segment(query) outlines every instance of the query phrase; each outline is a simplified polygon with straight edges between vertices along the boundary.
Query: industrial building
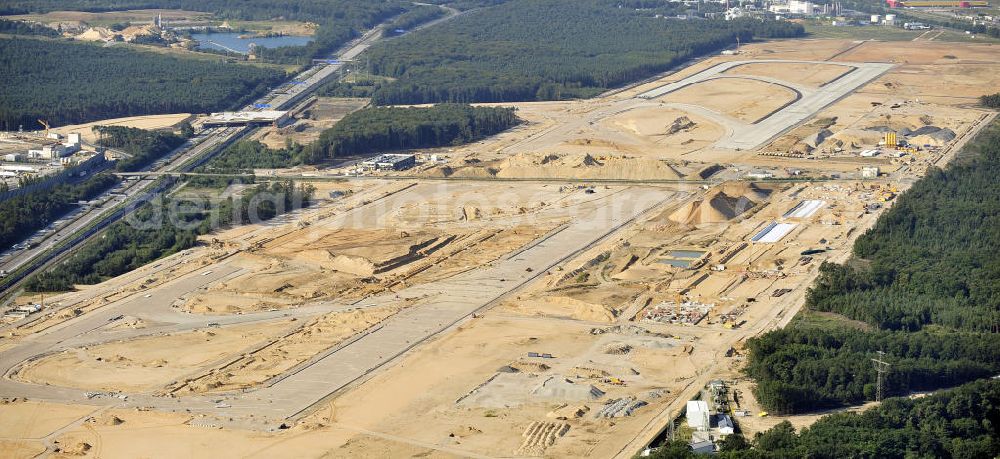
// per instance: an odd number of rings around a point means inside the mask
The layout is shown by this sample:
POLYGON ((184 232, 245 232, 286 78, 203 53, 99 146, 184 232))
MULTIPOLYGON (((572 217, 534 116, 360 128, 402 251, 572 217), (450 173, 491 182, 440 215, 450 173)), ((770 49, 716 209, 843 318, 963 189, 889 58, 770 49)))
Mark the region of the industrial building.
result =
POLYGON ((279 126, 289 119, 288 111, 263 110, 265 111, 251 111, 229 112, 213 113, 204 119, 202 123, 204 127, 235 126, 261 126, 272 125, 279 126))
MULTIPOLYGON (((67 141, 61 144, 51 144, 42 146, 40 149, 29 149, 27 153, 29 159, 56 159, 68 156, 81 151, 81 135, 78 133, 72 133, 67 136, 67 141)), ((49 138, 53 138, 50 134, 49 138)))
POLYGON ((710 417, 709 408, 707 402, 703 400, 691 400, 687 402, 687 412, 686 416, 689 427, 696 431, 708 431, 710 427, 710 417))
POLYGON ((989 7, 989 2, 982 0, 887 0, 887 4, 890 8, 917 7, 944 8, 961 8, 984 7, 989 7))
POLYGON ((875 166, 863 166, 861 169, 861 177, 864 179, 874 179, 879 177, 880 171, 879 167, 875 166))
POLYGON ((405 170, 414 167, 416 163, 415 156, 408 154, 384 154, 364 160, 361 164, 361 168, 368 171, 381 170, 405 170))

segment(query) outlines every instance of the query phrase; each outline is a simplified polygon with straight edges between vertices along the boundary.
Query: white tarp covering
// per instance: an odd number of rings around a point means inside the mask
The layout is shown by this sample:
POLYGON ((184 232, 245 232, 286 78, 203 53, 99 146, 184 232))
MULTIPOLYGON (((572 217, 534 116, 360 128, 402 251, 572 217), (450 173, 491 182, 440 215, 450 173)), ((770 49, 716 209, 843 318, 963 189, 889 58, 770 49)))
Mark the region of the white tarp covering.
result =
POLYGON ((784 214, 784 218, 807 218, 811 216, 827 204, 825 201, 819 200, 806 200, 801 202, 784 214))
POLYGON ((777 242, 780 240, 795 228, 798 224, 790 223, 782 223, 772 222, 750 239, 752 242, 771 243, 777 242))

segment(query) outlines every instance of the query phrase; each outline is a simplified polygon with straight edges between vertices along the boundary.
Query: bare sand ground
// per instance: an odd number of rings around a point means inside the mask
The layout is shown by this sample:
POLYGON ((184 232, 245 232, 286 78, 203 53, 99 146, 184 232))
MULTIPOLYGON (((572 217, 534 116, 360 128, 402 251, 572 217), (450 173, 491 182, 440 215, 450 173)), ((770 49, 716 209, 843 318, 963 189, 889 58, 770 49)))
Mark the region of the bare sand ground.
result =
POLYGON ((371 327, 398 311, 396 307, 378 308, 331 313, 310 321, 286 335, 280 337, 267 346, 245 354, 240 358, 221 366, 210 369, 209 373, 198 375, 170 390, 176 394, 230 391, 255 387, 272 377, 280 375, 289 369, 332 347, 350 337, 371 327))
POLYGON ((185 375, 224 359, 236 356, 242 351, 256 344, 279 335, 291 325, 286 322, 278 322, 265 325, 256 325, 209 329, 163 336, 157 336, 67 350, 28 364, 19 372, 18 377, 28 382, 80 388, 86 390, 149 392, 157 390, 185 375))
POLYGON ((85 142, 90 143, 95 143, 97 138, 92 128, 96 126, 121 126, 132 127, 150 130, 163 129, 174 127, 186 119, 190 118, 191 114, 184 113, 180 114, 151 115, 102 120, 90 123, 57 127, 51 130, 65 136, 70 133, 79 133, 85 142))
MULTIPOLYGON (((418 347, 364 383, 347 390, 289 430, 268 433, 227 427, 224 410, 191 415, 142 411, 113 412, 125 422, 111 426, 97 422, 74 428, 60 439, 70 451, 87 442, 89 456, 270 455, 354 457, 374 450, 383 455, 450 455, 611 457, 666 408, 680 406, 708 378, 738 376, 742 339, 790 319, 822 262, 843 260, 855 238, 878 216, 862 207, 882 200, 871 182, 815 182, 757 187, 746 183, 689 190, 689 200, 668 205, 551 270, 484 313, 418 347), (686 325, 663 322, 655 313, 676 308, 678 300, 703 305, 705 316, 686 325), (798 225, 776 243, 753 243, 748 239, 775 220, 798 225), (623 417, 605 418, 596 415, 623 396, 647 403, 623 417), (785 219, 783 214, 806 198, 827 201, 812 217, 785 219), (688 269, 665 264, 679 251, 700 252, 688 269), (832 250, 806 257, 801 251, 819 246, 832 250), (753 202, 749 207, 736 205, 741 197, 753 202)), ((970 108, 976 85, 995 88, 1000 65, 989 47, 950 44, 936 49, 925 43, 858 43, 840 40, 791 40, 747 45, 739 58, 826 60, 835 57, 847 61, 898 58, 908 60, 868 86, 822 111, 810 125, 794 129, 776 142, 784 152, 825 129, 831 133, 816 145, 814 159, 761 156, 756 152, 677 148, 663 141, 662 129, 684 115, 696 124, 672 135, 708 143, 713 134, 713 123, 657 106, 629 106, 637 88, 596 100, 517 104, 528 124, 474 145, 435 150, 446 157, 451 176, 688 177, 714 163, 726 165, 717 177, 734 179, 757 167, 780 173, 798 167, 808 174, 854 173, 865 161, 830 148, 837 140, 862 148, 879 139, 872 129, 933 125, 961 131, 982 112, 970 108), (940 91, 938 72, 957 83, 954 99, 940 91), (950 64, 970 69, 973 83, 963 86, 959 71, 948 71, 950 64)), ((349 196, 329 199, 291 219, 223 231, 204 238, 205 246, 82 292, 63 295, 52 301, 79 301, 88 308, 155 286, 165 278, 216 265, 221 257, 244 271, 195 293, 220 307, 245 301, 229 293, 266 296, 275 304, 308 304, 340 282, 360 284, 359 297, 404 282, 429 282, 514 251, 517 246, 573 217, 572 204, 589 196, 566 184, 478 183, 463 189, 372 181, 349 196), (457 239, 370 284, 356 274, 318 268, 313 246, 375 262, 444 234, 457 239), (377 203, 378 212, 352 214, 364 201, 377 203), (412 194, 393 194, 412 185, 412 194)), ((220 387, 245 387, 289 367, 276 357, 287 351, 297 362, 380 320, 376 317, 327 316, 333 321, 302 332, 284 349, 268 355, 257 373, 211 374, 220 387)), ((714 57, 646 86, 653 87, 730 58, 714 57)), ((932 153, 918 153, 903 178, 915 178, 932 153)), ((441 177, 443 166, 423 167, 415 172, 441 177)), ((60 321, 54 318, 30 329, 35 332, 60 321)), ((901 164, 879 158, 888 171, 901 164)), ((248 369, 262 362, 247 355, 248 369)))
POLYGON ((670 103, 692 104, 701 106, 752 124, 795 98, 795 94, 787 88, 766 82, 744 79, 717 79, 691 85, 666 95, 658 100, 670 103))
POLYGON ((288 142, 306 145, 318 139, 322 131, 330 128, 346 115, 367 105, 368 99, 350 98, 335 98, 319 97, 299 114, 293 123, 279 128, 269 126, 261 129, 252 137, 273 148, 284 148, 288 142))
POLYGON ((42 443, 33 441, 4 440, 0 440, 0 449, 4 452, 5 456, 12 459, 33 458, 45 452, 46 448, 42 443))
POLYGON ((10 438, 39 439, 75 421, 96 411, 98 407, 79 405, 71 405, 19 400, 12 401, 6 400, 0 403, 0 426, 3 430, 3 436, 10 438))
POLYGON ((840 65, 824 65, 796 63, 760 63, 743 65, 732 68, 725 73, 729 75, 746 75, 770 77, 808 86, 819 87, 849 72, 851 68, 840 65))

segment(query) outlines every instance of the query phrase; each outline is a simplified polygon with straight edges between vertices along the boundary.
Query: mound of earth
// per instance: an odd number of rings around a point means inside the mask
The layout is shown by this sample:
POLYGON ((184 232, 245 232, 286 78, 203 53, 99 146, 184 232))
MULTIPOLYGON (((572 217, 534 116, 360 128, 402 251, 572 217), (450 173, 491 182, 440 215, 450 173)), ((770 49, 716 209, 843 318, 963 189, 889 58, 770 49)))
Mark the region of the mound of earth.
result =
POLYGON ((630 179, 637 180, 660 179, 679 179, 683 175, 664 161, 648 158, 641 158, 612 155, 606 156, 593 156, 589 154, 574 154, 559 156, 550 154, 543 157, 525 154, 518 154, 499 162, 494 167, 497 171, 496 176, 504 178, 569 178, 592 179, 630 179))
POLYGON ((738 195, 730 195, 720 190, 717 190, 706 195, 704 199, 696 200, 690 202, 670 215, 669 219, 680 224, 693 225, 703 223, 719 223, 733 219, 754 206, 756 202, 744 196, 738 195))
POLYGON ((940 147, 946 144, 955 138, 956 134, 950 129, 943 129, 932 126, 926 126, 913 132, 907 138, 909 143, 917 145, 928 145, 940 147))
POLYGON ((672 135, 679 132, 689 130, 696 127, 696 123, 686 116, 681 116, 676 119, 668 126, 666 131, 666 135, 672 135))
POLYGON ((883 131, 868 129, 844 129, 830 137, 830 140, 835 140, 842 143, 842 145, 851 148, 860 148, 866 146, 877 144, 883 137, 883 131))
POLYGON ((84 456, 92 449, 92 445, 88 443, 84 442, 79 442, 74 445, 61 450, 60 452, 65 455, 78 456, 84 456))
POLYGON ((817 132, 807 136, 800 141, 803 143, 814 149, 819 147, 825 140, 833 134, 830 130, 826 129, 822 129, 817 132))

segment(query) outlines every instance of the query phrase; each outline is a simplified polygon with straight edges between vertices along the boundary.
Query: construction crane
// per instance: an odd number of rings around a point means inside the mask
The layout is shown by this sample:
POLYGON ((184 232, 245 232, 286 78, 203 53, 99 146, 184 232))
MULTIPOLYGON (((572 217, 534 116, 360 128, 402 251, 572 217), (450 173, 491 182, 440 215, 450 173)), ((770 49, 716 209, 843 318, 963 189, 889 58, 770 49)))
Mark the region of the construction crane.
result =
POLYGON ((49 123, 46 121, 42 119, 38 119, 37 121, 42 125, 45 127, 45 131, 46 137, 49 135, 50 127, 49 123))

